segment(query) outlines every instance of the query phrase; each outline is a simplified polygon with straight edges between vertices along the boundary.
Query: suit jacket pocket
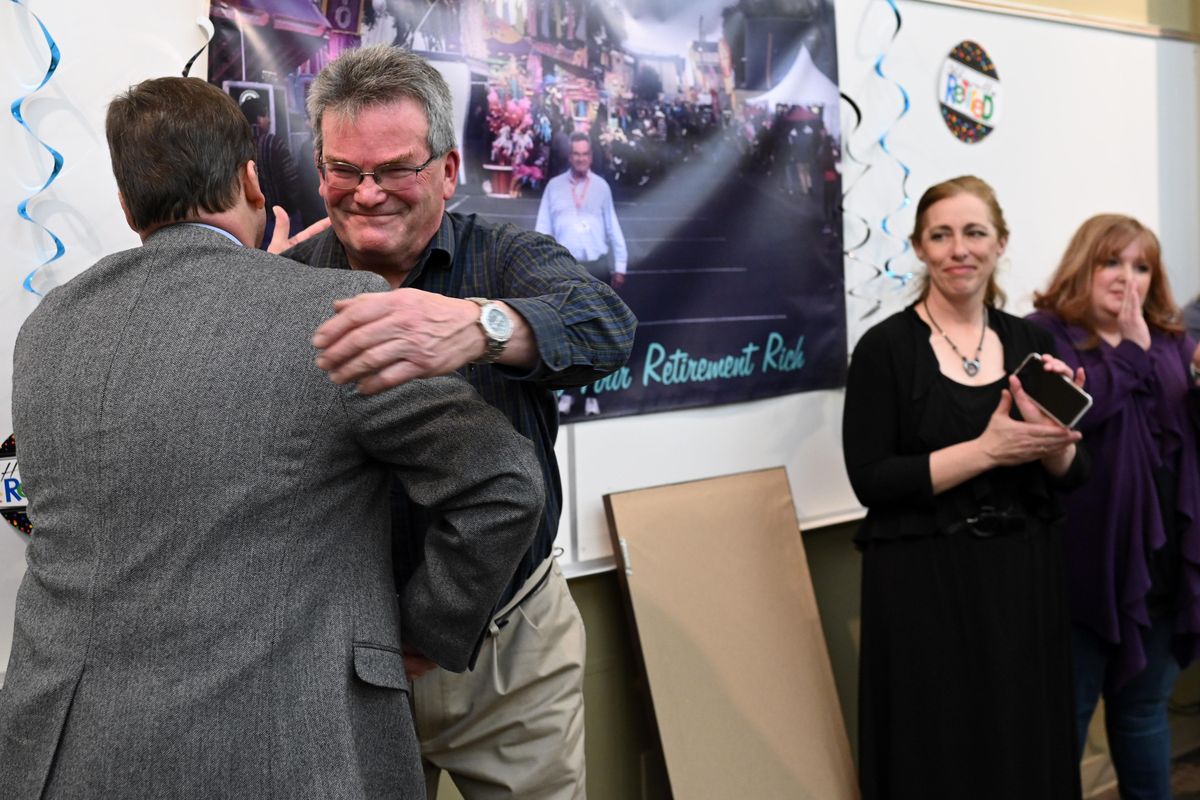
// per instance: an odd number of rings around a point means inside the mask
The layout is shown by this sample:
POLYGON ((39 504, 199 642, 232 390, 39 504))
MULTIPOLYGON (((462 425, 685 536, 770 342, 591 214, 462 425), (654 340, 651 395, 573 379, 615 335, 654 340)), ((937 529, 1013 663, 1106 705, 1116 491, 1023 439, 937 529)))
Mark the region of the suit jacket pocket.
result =
POLYGON ((409 688, 401 651, 386 646, 356 641, 353 645, 354 670, 358 678, 367 683, 382 688, 398 689, 407 692, 409 688))

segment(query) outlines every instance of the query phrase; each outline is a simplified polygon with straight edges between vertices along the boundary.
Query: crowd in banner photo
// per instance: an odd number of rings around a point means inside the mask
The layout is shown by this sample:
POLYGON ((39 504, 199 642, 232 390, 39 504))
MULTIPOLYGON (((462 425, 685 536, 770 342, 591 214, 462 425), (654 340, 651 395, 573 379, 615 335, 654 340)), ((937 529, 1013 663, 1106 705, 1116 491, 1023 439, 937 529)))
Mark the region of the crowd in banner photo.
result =
MULTIPOLYGON (((841 248, 839 108, 833 10, 830 0, 801 4, 715 0, 662 2, 653 14, 626 0, 492 0, 430 4, 413 0, 375 0, 362 6, 330 1, 324 15, 305 0, 276 0, 277 13, 291 15, 270 37, 242 37, 237 25, 273 25, 269 18, 238 18, 215 6, 209 80, 233 94, 255 120, 268 186, 301 226, 323 216, 304 101, 313 75, 345 49, 386 43, 420 52, 443 72, 456 98, 463 167, 452 210, 533 229, 550 180, 569 169, 572 137, 587 139, 595 201, 604 194, 606 229, 619 225, 624 240, 588 234, 601 251, 582 254, 560 239, 580 261, 608 258, 610 281, 641 321, 627 386, 606 386, 604 405, 588 404, 588 418, 748 400, 840 385, 844 378, 846 346, 841 248), (798 369, 717 376, 702 369, 683 385, 653 379, 657 354, 716 362, 752 343, 764 349, 773 335, 804 356, 798 369)), ((560 406, 566 422, 584 419, 567 402, 560 406)))

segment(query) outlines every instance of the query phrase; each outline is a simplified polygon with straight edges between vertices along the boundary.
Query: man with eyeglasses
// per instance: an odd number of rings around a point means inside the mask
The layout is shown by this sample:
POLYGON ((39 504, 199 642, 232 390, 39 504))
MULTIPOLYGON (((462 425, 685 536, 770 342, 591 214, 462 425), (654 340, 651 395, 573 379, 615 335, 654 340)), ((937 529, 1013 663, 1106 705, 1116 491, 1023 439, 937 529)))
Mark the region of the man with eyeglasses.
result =
MULTIPOLYGON (((377 271, 395 290, 339 302, 335 317, 316 331, 317 362, 336 383, 354 382, 363 394, 418 378, 458 371, 536 447, 547 492, 544 513, 536 540, 510 579, 474 670, 460 675, 432 667, 417 653, 410 654, 416 722, 425 761, 428 797, 435 797, 440 771, 447 770, 466 798, 583 798, 585 794, 582 686, 585 646, 582 622, 552 554, 563 495, 553 447, 558 423, 553 389, 586 385, 621 367, 629 357, 636 320, 611 288, 588 275, 563 247, 541 234, 446 211, 460 168, 449 88, 438 71, 420 57, 397 48, 378 46, 348 51, 326 66, 310 87, 308 105, 323 196, 333 226, 284 253, 313 266, 377 271)), ((393 499, 397 585, 402 587, 423 558, 415 532, 426 529, 426 510, 398 490, 393 499)))
POLYGON ((467 669, 481 645, 506 576, 532 541, 542 509, 542 474, 531 445, 456 375, 420 381, 369 397, 332 383, 312 365, 311 331, 328 317, 334 299, 388 288, 376 274, 311 270, 258 250, 265 226, 264 197, 256 171, 250 127, 232 97, 202 79, 171 77, 142 81, 109 104, 106 133, 122 207, 142 246, 109 256, 45 297, 21 328, 14 352, 13 416, 33 534, 17 605, 11 657, 0 697, 0 798, 334 798, 414 800, 425 793, 405 674, 404 646, 414 646, 452 669, 467 669), (430 510, 425 562, 398 598, 391 567, 390 494, 398 483, 430 510))

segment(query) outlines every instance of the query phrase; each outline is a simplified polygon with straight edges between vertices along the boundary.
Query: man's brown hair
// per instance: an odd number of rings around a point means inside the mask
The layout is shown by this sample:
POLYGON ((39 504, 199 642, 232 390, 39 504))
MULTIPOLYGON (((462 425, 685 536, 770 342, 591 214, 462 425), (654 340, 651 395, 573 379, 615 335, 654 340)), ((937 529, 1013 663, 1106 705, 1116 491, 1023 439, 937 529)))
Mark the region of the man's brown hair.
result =
POLYGON ((220 89, 198 78, 163 77, 142 82, 115 98, 107 108, 106 129, 114 175, 134 227, 139 231, 191 218, 201 211, 218 214, 233 207, 241 190, 239 171, 255 155, 250 126, 234 100, 220 89))

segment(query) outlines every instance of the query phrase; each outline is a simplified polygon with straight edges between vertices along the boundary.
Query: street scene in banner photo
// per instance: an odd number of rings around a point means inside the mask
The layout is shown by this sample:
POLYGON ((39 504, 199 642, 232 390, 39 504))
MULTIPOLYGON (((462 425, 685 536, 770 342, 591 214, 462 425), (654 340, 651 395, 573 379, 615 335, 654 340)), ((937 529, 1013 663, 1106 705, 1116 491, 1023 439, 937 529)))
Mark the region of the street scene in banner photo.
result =
POLYGON ((304 100, 316 72, 344 50, 365 45, 392 44, 422 53, 441 70, 454 94, 463 162, 461 180, 448 209, 551 234, 597 277, 610 283, 640 319, 629 366, 597 384, 559 398, 564 422, 740 401, 843 385, 847 363, 840 199, 840 114, 832 0, 326 0, 227 0, 210 8, 216 32, 210 51, 210 80, 237 98, 259 137, 259 165, 271 202, 281 204, 304 226, 324 216, 304 100))

